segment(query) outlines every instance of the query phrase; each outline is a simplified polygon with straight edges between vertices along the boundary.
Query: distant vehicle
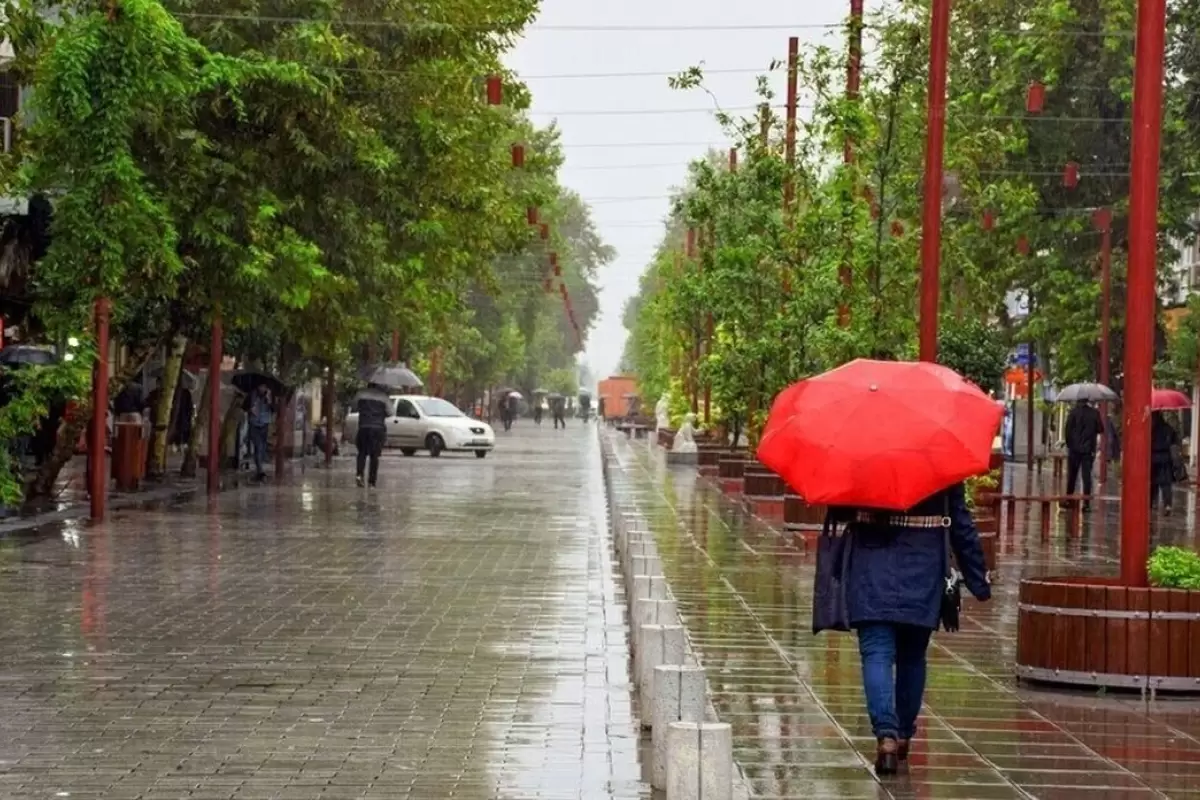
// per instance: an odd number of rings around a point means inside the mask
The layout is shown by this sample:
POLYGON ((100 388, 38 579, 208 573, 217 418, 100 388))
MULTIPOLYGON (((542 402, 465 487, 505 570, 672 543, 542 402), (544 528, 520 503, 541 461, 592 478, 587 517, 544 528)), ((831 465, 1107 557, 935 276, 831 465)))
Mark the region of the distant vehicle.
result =
MULTIPOLYGON (((468 416, 451 403, 441 398, 416 395, 396 395, 390 397, 391 405, 387 422, 386 446, 400 449, 405 456, 412 456, 421 450, 428 451, 434 458, 445 452, 474 452, 477 458, 483 459, 495 447, 495 433, 488 424, 468 416)), ((353 411, 346 418, 343 425, 343 442, 354 444, 358 430, 358 413, 353 411)))

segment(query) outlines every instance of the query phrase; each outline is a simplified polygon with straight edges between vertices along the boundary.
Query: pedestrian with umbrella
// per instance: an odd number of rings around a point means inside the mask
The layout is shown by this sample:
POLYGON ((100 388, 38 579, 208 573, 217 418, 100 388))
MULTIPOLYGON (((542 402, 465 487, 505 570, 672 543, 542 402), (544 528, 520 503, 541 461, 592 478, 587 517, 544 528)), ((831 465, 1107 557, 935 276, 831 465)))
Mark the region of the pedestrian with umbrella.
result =
POLYGON ((545 409, 546 411, 547 400, 549 393, 544 389, 535 389, 534 396, 534 405, 533 412, 535 424, 540 426, 545 409))
POLYGON ((877 742, 875 769, 882 776, 896 773, 909 754, 926 682, 926 650, 934 629, 957 630, 962 582, 981 601, 991 598, 983 551, 965 500, 964 479, 988 471, 992 443, 1003 413, 996 403, 952 370, 933 364, 859 360, 788 388, 776 398, 756 455, 810 503, 830 506, 818 547, 813 610, 813 631, 836 630, 857 632, 867 710, 877 742))
POLYGON ((1067 452, 1067 494, 1074 495, 1081 475, 1084 499, 1082 506, 1084 511, 1090 510, 1090 501, 1093 491, 1093 470, 1098 441, 1104 432, 1104 424, 1099 411, 1090 403, 1115 400, 1117 394, 1104 385, 1094 383, 1081 383, 1066 387, 1056 398, 1056 402, 1063 403, 1074 402, 1073 406, 1067 417, 1064 435, 1067 452))
POLYGON ((381 387, 370 385, 365 389, 359 392, 354 401, 354 407, 358 415, 358 430, 356 436, 356 484, 361 488, 364 484, 364 473, 368 460, 370 464, 367 484, 374 489, 377 483, 380 459, 387 435, 386 423, 391 409, 391 401, 389 396, 381 387))
POLYGON ((565 430, 565 398, 562 394, 556 393, 549 394, 549 400, 553 418, 554 428, 557 431, 560 427, 565 430))
POLYGON ((1152 510, 1156 510, 1161 496, 1164 516, 1171 516, 1173 504, 1173 486, 1176 481, 1176 471, 1184 465, 1178 454, 1181 438, 1178 432, 1164 416, 1164 412, 1188 408, 1191 404, 1187 396, 1177 390, 1155 389, 1151 392, 1151 481, 1150 504, 1152 510))

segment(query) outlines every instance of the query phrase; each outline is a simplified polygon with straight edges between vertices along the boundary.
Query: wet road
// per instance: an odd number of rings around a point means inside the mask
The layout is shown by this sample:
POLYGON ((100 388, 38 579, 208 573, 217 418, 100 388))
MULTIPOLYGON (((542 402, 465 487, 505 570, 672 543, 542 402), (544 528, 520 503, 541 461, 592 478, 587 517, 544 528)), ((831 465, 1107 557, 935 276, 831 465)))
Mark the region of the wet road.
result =
MULTIPOLYGON (((1027 798, 1104 800, 1154 798, 1200 798, 1200 702, 1162 699, 1152 704, 1137 696, 1039 690, 1018 684, 1013 677, 1017 613, 1016 584, 1023 574, 1081 572, 1113 575, 1117 570, 1117 527, 1112 504, 1091 516, 1081 537, 1067 541, 1056 518, 1051 536, 1043 542, 1036 510, 1023 515, 1013 535, 1002 534, 995 599, 984 606, 968 599, 963 632, 938 635, 931 650, 930 684, 912 768, 907 775, 881 784, 870 771, 874 745, 864 708, 856 644, 850 636, 812 636, 809 630, 813 565, 811 552, 725 495, 714 479, 698 478, 693 467, 665 467, 661 451, 616 436, 616 454, 655 533, 663 563, 698 659, 705 665, 719 716, 733 725, 735 758, 757 798, 1027 798)), ((1194 515, 1181 513, 1160 524, 1159 539, 1194 542, 1194 515)))
POLYGON ((378 491, 356 490, 344 461, 337 472, 311 471, 288 486, 254 488, 221 497, 219 514, 198 503, 160 511, 124 512, 100 528, 62 527, 48 535, 0 541, 0 798, 421 798, 631 798, 648 796, 638 767, 638 739, 629 699, 625 626, 605 527, 599 451, 594 432, 577 425, 562 434, 525 425, 503 438, 493 458, 385 459, 378 491))

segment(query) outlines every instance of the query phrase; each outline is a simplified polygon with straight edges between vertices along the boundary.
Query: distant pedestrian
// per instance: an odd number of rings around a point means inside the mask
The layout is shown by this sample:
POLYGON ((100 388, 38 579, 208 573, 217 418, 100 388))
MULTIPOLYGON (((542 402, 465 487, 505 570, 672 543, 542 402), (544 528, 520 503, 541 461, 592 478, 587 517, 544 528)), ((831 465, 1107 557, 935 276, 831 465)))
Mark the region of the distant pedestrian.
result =
POLYGON ((554 427, 556 431, 560 426, 565 430, 565 398, 557 397, 553 399, 551 408, 553 416, 554 427))
POLYGON ((364 472, 368 459, 370 464, 367 482, 372 489, 377 485, 380 458, 387 436, 386 422, 389 415, 391 402, 389 396, 380 389, 370 387, 358 394, 355 400, 355 410, 358 414, 358 429, 356 437, 356 484, 361 488, 364 484, 364 472))
POLYGON ((275 405, 267 384, 260 384, 251 394, 248 405, 247 431, 255 468, 256 480, 263 481, 266 477, 264 466, 267 455, 269 430, 275 405))
POLYGON ((1174 468, 1175 449, 1180 443, 1179 434, 1160 412, 1156 411, 1151 414, 1151 487, 1150 502, 1152 510, 1156 508, 1160 495, 1163 503, 1164 514, 1169 516, 1172 510, 1173 500, 1174 468))
POLYGON ((1089 510, 1093 487, 1092 474, 1098 439, 1103 434, 1103 423, 1099 412, 1085 400, 1079 400, 1071 410, 1066 420, 1065 433, 1068 471, 1067 490, 1068 495, 1074 495, 1081 474, 1084 498, 1083 510, 1089 510))
POLYGON ((581 394, 579 399, 581 414, 583 422, 588 422, 590 417, 591 401, 590 395, 585 394, 581 394))
POLYGON ((534 407, 534 418, 535 424, 540 425, 542 421, 543 415, 546 409, 546 401, 543 399, 536 399, 534 407))

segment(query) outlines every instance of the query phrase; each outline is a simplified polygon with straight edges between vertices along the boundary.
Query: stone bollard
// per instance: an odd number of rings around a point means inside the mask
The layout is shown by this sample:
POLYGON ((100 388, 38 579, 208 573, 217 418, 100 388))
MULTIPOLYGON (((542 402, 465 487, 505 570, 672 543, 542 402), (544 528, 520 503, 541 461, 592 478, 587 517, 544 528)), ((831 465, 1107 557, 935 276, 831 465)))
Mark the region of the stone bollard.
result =
POLYGON ((628 596, 629 609, 631 614, 638 600, 648 599, 663 600, 670 599, 665 579, 662 575, 644 576, 633 577, 633 590, 628 596))
POLYGON ((668 725, 666 768, 666 800, 732 800, 733 767, 731 726, 726 723, 673 722, 668 725))
POLYGON ((698 666, 678 665, 661 665, 655 668, 654 691, 650 716, 652 731, 652 786, 658 789, 666 789, 667 751, 667 737, 670 724, 676 722, 704 722, 707 700, 704 669, 698 666))
POLYGON ((652 540, 639 540, 630 542, 622 563, 621 568, 628 586, 632 586, 632 578, 639 574, 661 574, 661 570, 647 573, 636 572, 635 559, 653 558, 657 562, 657 548, 652 540))
POLYGON ((640 673, 640 662, 639 655, 641 631, 642 626, 650 624, 667 625, 681 625, 676 602, 672 600, 656 599, 639 599, 634 601, 631 615, 629 640, 632 658, 631 673, 635 680, 640 673))
MULTIPOLYGON (((637 685, 640 690, 639 699, 641 708, 649 710, 653 701, 654 690, 653 685, 655 668, 661 665, 680 665, 686 662, 686 640, 684 628, 680 625, 645 624, 638 631, 637 685)), ((643 714, 643 726, 649 728, 651 721, 648 715, 643 714)))

